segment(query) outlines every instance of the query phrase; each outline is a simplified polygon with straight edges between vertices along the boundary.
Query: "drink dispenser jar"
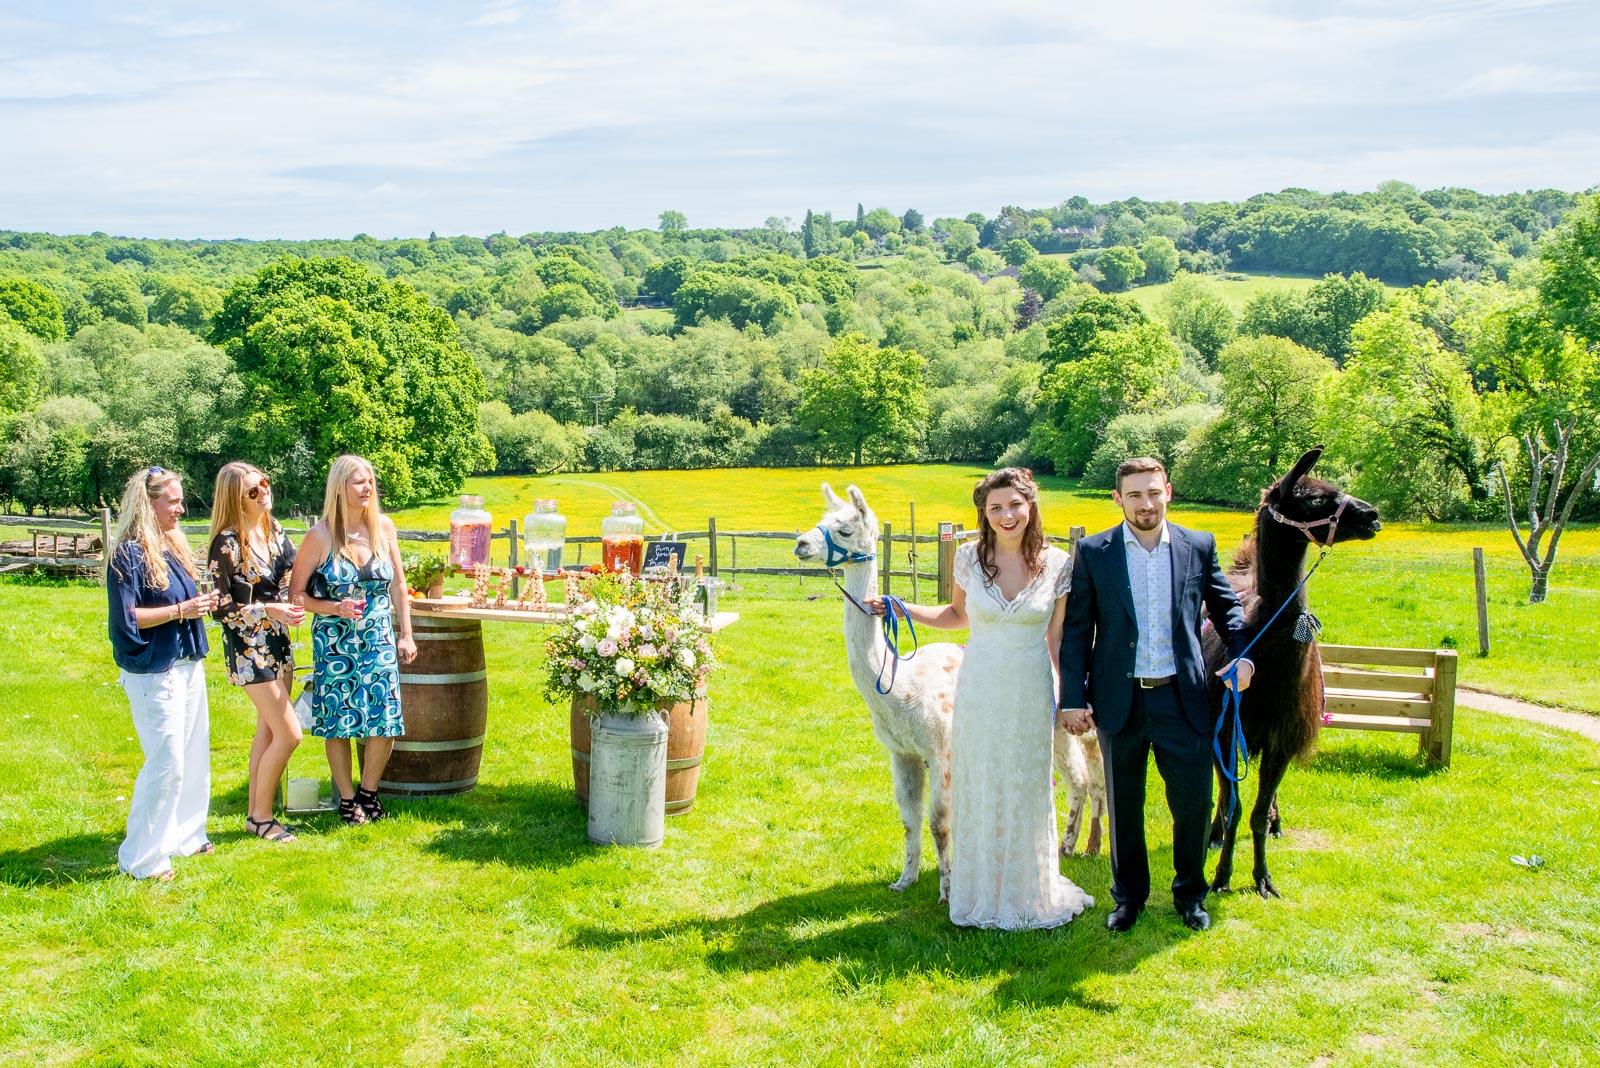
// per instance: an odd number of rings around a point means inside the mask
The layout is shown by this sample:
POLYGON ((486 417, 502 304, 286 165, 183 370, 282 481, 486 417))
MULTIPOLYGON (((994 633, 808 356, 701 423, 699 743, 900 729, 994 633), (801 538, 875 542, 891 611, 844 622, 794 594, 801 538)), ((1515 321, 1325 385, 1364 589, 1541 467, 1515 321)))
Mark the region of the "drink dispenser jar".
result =
POLYGON ((450 537, 449 560, 452 565, 459 568, 470 568, 478 564, 488 564, 490 556, 492 517, 483 507, 482 496, 462 494, 460 498, 460 506, 450 514, 450 537))
POLYGON ((644 554, 643 520, 637 515, 636 506, 628 502, 613 502, 612 515, 603 519, 601 527, 604 569, 615 573, 626 569, 636 576, 640 574, 644 554))
POLYGON ((559 570, 562 565, 562 552, 566 535, 567 521, 557 510, 557 502, 552 499, 538 499, 533 502, 533 511, 524 517, 524 547, 529 566, 536 570, 559 570))

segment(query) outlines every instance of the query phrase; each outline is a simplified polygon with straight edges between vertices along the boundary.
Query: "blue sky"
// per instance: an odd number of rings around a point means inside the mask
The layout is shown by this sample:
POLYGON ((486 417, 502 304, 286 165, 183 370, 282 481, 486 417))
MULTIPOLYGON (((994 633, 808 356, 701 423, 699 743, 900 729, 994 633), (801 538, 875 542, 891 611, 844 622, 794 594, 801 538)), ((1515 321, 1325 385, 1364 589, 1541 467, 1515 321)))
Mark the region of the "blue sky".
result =
POLYGON ((1588 189, 1600 180, 1600 4, 1535 0, 1236 2, 1217 0, 833 2, 829 0, 593 0, 443 4, 332 2, 257 5, 0 2, 0 228, 178 237, 378 237, 653 225, 662 208, 685 211, 692 225, 752 226, 813 208, 851 215, 857 202, 940 215, 1054 204, 1069 196, 1232 199, 1283 187, 1366 190, 1389 178, 1497 192, 1534 187, 1588 189))

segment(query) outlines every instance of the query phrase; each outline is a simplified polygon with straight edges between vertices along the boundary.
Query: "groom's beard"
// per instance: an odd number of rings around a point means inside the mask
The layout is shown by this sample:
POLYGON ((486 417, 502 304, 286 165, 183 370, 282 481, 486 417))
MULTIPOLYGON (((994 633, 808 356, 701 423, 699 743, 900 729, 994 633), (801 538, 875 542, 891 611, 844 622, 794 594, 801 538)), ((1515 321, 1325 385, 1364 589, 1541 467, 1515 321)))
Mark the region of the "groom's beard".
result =
POLYGON ((1128 519, 1130 524, 1136 531, 1147 532, 1159 529, 1164 519, 1164 511, 1158 510, 1150 514, 1142 516, 1136 514, 1128 519))

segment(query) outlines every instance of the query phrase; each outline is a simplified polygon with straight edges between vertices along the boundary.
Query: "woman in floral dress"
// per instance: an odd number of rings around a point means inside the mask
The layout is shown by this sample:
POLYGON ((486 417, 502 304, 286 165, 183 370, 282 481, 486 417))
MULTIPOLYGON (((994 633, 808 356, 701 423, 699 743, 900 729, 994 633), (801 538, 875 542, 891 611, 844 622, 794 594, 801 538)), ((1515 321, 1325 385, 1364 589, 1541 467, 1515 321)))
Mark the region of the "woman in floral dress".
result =
POLYGON ((231 683, 241 687, 257 709, 257 722, 249 759, 246 827, 255 836, 277 842, 293 841, 294 833, 272 816, 275 790, 303 733, 290 701, 293 661, 289 628, 301 624, 305 610, 287 602, 286 579, 297 556, 293 545, 272 515, 270 479, 258 469, 244 462, 230 462, 217 475, 212 514, 209 562, 221 599, 213 615, 222 625, 224 660, 231 683))

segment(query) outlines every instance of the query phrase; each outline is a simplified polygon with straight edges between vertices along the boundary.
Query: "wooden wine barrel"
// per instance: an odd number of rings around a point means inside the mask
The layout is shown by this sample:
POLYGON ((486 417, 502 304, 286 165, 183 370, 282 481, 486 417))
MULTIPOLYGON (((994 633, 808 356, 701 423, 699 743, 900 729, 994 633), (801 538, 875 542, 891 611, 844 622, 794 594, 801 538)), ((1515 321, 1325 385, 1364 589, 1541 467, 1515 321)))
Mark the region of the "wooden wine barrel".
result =
POLYGON ((689 812, 694 805, 701 772, 707 732, 708 704, 706 696, 700 693, 692 702, 675 704, 671 711, 668 740, 666 788, 666 814, 670 816, 689 812))
POLYGON ((477 786, 487 719, 488 685, 480 622, 413 613, 413 635, 419 654, 410 664, 400 666, 400 691, 405 734, 396 739, 393 753, 379 783, 379 793, 386 796, 432 796, 465 793, 477 786))
MULTIPOLYGON (((695 801, 705 747, 708 716, 707 698, 701 694, 692 702, 679 703, 672 706, 669 722, 666 792, 666 814, 670 816, 690 811, 695 801)), ((570 714, 571 749, 575 793, 579 806, 588 806, 592 728, 590 714, 595 708, 591 697, 573 699, 570 714)))

